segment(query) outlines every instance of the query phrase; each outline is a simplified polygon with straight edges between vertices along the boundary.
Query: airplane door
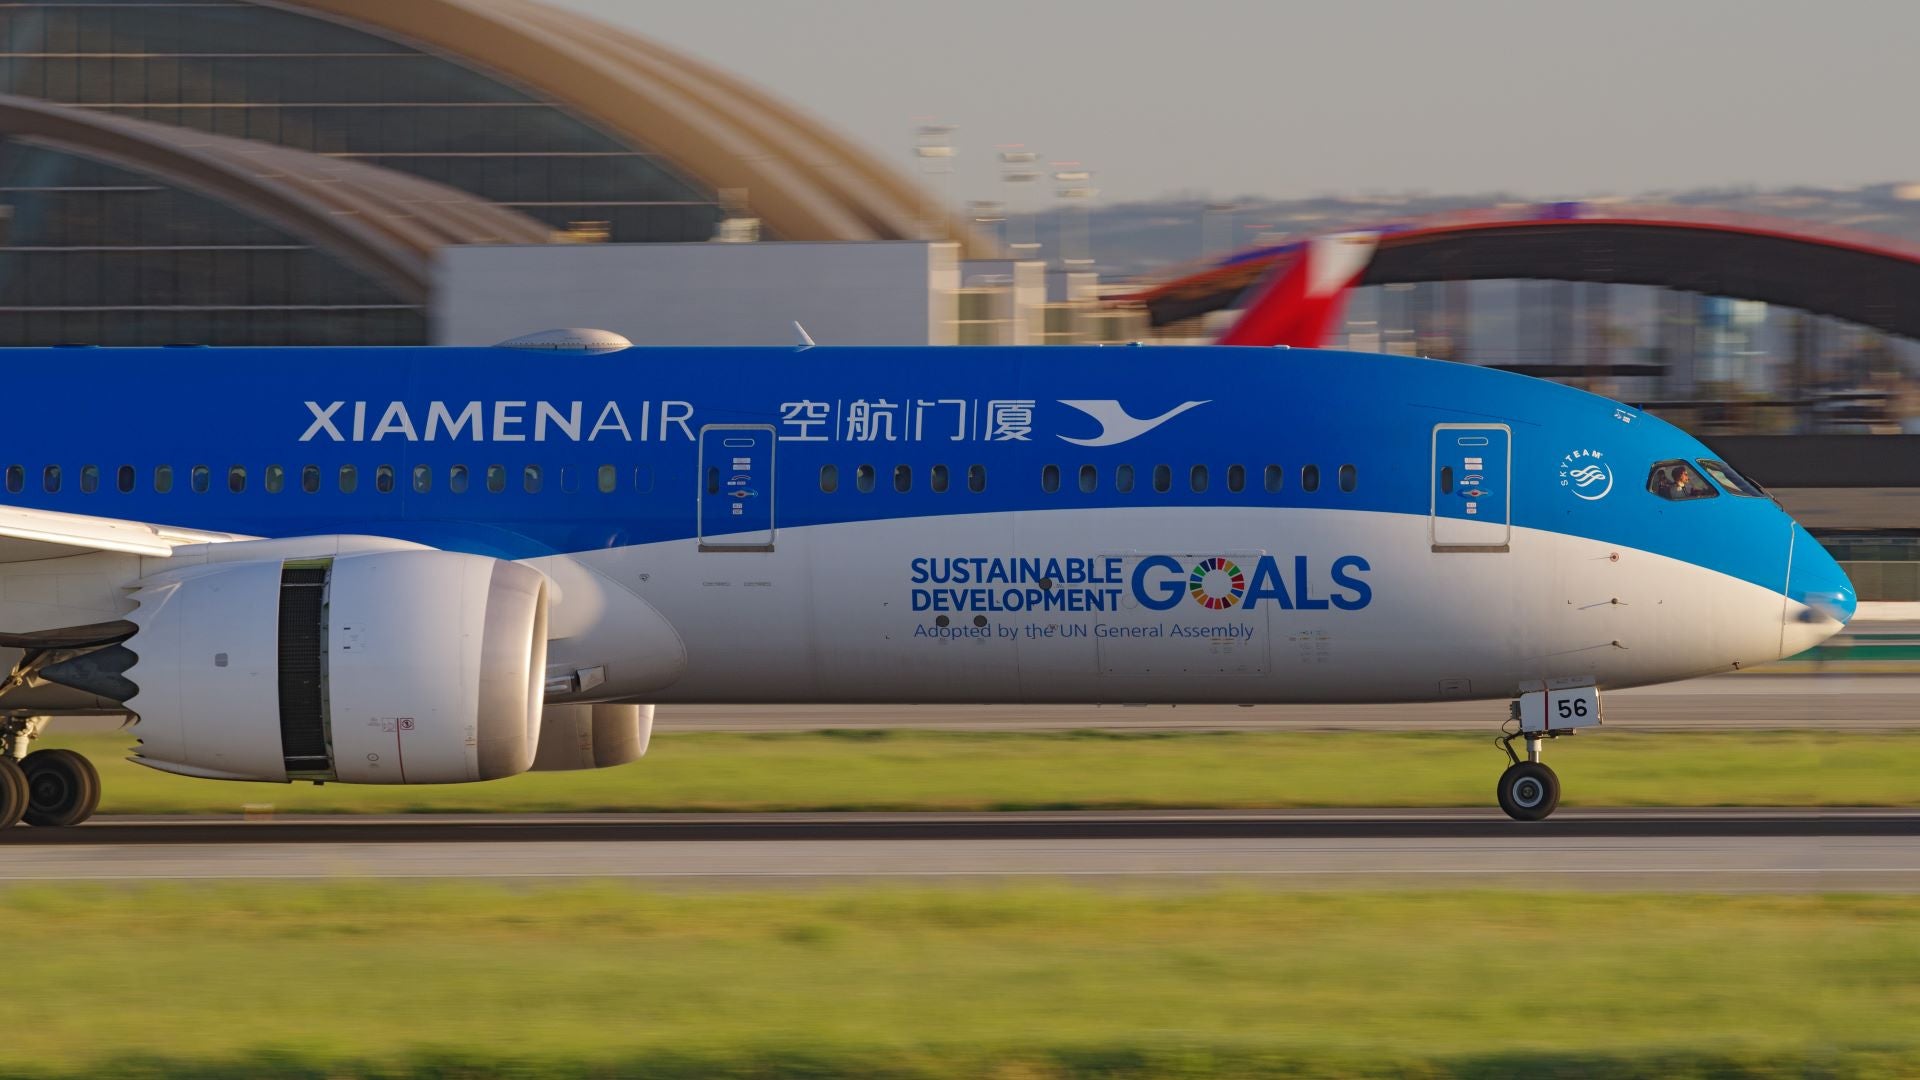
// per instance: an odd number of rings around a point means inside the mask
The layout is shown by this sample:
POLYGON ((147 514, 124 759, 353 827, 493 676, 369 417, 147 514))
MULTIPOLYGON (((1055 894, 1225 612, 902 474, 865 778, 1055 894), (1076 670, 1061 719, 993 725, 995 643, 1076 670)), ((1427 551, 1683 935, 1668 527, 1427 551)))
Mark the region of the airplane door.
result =
POLYGON ((1437 552, 1504 552, 1509 550, 1511 513, 1511 429, 1505 424, 1436 424, 1433 430, 1430 484, 1430 526, 1432 549, 1437 552))
POLYGON ((766 425, 735 425, 717 424, 700 427, 699 440, 698 534, 701 551, 772 551, 774 544, 774 427, 766 425))

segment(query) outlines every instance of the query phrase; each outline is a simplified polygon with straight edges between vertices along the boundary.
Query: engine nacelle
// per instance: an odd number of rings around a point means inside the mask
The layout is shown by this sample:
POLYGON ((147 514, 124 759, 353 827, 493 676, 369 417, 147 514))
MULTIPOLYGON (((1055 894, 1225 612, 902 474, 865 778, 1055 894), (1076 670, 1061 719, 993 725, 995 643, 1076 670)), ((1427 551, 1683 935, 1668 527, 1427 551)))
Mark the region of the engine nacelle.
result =
POLYGON ((134 595, 140 607, 128 618, 140 628, 126 644, 138 657, 125 674, 139 689, 126 705, 139 716, 136 761, 165 771, 210 778, 246 780, 328 779, 369 784, 446 783, 485 780, 523 773, 532 765, 539 739, 547 645, 548 592, 545 577, 529 567, 488 557, 430 550, 398 550, 312 558, 266 558, 182 568, 143 580, 134 595))
POLYGON ((647 753, 655 707, 650 704, 552 704, 544 709, 538 748, 532 767, 533 771, 561 771, 605 768, 630 763, 647 753))

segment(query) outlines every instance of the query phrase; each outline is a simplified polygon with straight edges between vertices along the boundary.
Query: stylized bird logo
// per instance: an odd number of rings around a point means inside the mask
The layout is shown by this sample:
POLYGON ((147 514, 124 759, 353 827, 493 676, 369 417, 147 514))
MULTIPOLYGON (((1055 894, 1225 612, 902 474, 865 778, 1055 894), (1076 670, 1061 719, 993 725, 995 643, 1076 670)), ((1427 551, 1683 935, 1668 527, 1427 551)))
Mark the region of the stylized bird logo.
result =
POLYGON ((1596 501, 1604 497, 1610 492, 1613 482, 1611 470, 1603 464, 1594 463, 1568 470, 1567 475, 1574 483, 1573 495, 1585 501, 1596 501), (1599 485, 1598 489, 1594 491, 1595 485, 1599 485))
POLYGON ((1080 446, 1099 447, 1118 445, 1143 435, 1180 414, 1210 401, 1188 401, 1156 417, 1141 419, 1130 415, 1117 400, 1070 400, 1060 399, 1060 403, 1087 414, 1102 425, 1101 435, 1091 439, 1083 439, 1060 435, 1063 440, 1080 446))

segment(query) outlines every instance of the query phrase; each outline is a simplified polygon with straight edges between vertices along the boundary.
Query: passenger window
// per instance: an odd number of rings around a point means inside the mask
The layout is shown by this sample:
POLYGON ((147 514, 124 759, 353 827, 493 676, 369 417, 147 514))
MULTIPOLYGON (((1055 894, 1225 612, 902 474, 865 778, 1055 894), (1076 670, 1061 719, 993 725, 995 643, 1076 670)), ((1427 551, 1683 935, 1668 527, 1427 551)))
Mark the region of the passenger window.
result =
POLYGON ((1135 485, 1135 471, 1133 466, 1129 464, 1116 465, 1114 481, 1116 491, 1123 494, 1132 492, 1135 485))
POLYGON ((1338 471, 1338 481, 1341 492, 1350 493, 1355 492, 1357 485, 1357 471, 1355 466, 1351 464, 1342 464, 1338 471))
POLYGON ((577 469, 570 465, 562 465, 560 471, 560 490, 562 494, 575 494, 578 489, 578 480, 577 469))
POLYGON ((154 488, 157 493, 165 494, 170 492, 173 486, 173 470, 171 466, 162 464, 155 467, 154 472, 154 488))
POLYGON ((1451 494, 1454 486, 1454 473, 1451 465, 1441 467, 1439 481, 1440 494, 1451 494))
POLYGON ((869 464, 862 464, 856 467, 856 488, 859 493, 864 494, 871 493, 875 487, 877 474, 875 468, 869 464))
POLYGON ((616 490, 618 473, 616 467, 609 464, 598 466, 597 475, 597 488, 602 493, 612 493, 616 490))
POLYGON ((1079 488, 1082 493, 1094 493, 1097 488, 1097 470, 1093 465, 1089 464, 1081 467, 1079 471, 1079 488))
POLYGON ((321 481, 321 471, 318 466, 309 464, 302 468, 301 485, 303 492, 309 494, 319 493, 321 481))
POLYGON ((341 492, 350 494, 356 492, 358 480, 357 467, 353 465, 341 465, 339 472, 339 488, 341 492))
POLYGON ((16 494, 21 493, 24 487, 24 469, 22 465, 14 464, 8 466, 6 470, 6 488, 9 493, 16 494))
POLYGON ((244 493, 246 486, 247 479, 245 467, 237 465, 230 466, 228 480, 230 493, 244 493))
POLYGON ((285 471, 282 466, 269 464, 265 470, 263 477, 264 489, 269 493, 279 493, 284 489, 285 471))
POLYGON ((901 464, 896 466, 893 472, 893 485, 896 492, 903 493, 910 491, 912 482, 910 465, 901 464))
POLYGON ((469 490, 470 477, 468 467, 463 464, 455 464, 449 467, 448 482, 448 488, 451 493, 463 494, 469 490))
POLYGON ((1320 479, 1320 472, 1317 465, 1310 465, 1302 466, 1301 475, 1301 487, 1304 492, 1311 493, 1317 491, 1320 479))
POLYGON ((498 463, 487 467, 487 488, 490 493, 503 493, 506 485, 506 468, 498 463))
POLYGON ((634 491, 639 494, 650 494, 654 488, 654 475, 649 465, 639 465, 634 468, 633 481, 634 491))
POLYGON ((819 485, 822 492, 831 494, 837 492, 839 482, 837 465, 831 464, 826 464, 821 466, 819 477, 819 485))
POLYGON ((60 491, 61 485, 61 468, 57 465, 48 465, 43 470, 43 486, 45 491, 49 493, 56 493, 60 491))
POLYGON ((1239 493, 1244 490, 1245 482, 1245 469, 1243 465, 1235 464, 1228 467, 1227 474, 1227 487, 1230 492, 1239 493))
POLYGON ((1154 467, 1153 476, 1153 487, 1156 493, 1166 493, 1170 491, 1171 485, 1171 467, 1163 463, 1154 467))
POLYGON ((984 466, 979 464, 969 465, 968 476, 968 488, 971 493, 980 493, 985 490, 987 475, 984 466))
POLYGON ((1265 491, 1270 494, 1278 493, 1283 489, 1284 481, 1284 469, 1276 464, 1268 464, 1264 471, 1264 483, 1265 491))
POLYGON ((1208 471, 1206 465, 1193 465, 1190 471, 1190 487, 1193 492, 1200 493, 1207 491, 1209 484, 1208 471))
POLYGON ((715 466, 709 466, 706 471, 705 485, 706 495, 717 495, 720 489, 719 476, 719 469, 715 466))
POLYGON ((931 490, 936 493, 946 493, 949 489, 949 468, 942 463, 931 466, 929 478, 931 490))
POLYGON ((1733 495, 1754 498, 1766 498, 1770 497, 1763 487, 1723 462, 1711 459, 1696 459, 1697 463, 1723 488, 1733 495))
POLYGON ((197 494, 207 493, 210 487, 210 468, 205 465, 194 465, 190 472, 190 486, 193 492, 197 494))
POLYGON ((82 466, 80 477, 80 489, 82 493, 92 494, 97 490, 100 476, 100 471, 98 465, 88 464, 82 466))
POLYGON ((117 490, 122 493, 132 493, 136 483, 136 471, 132 465, 121 465, 117 471, 117 490))
POLYGON ((424 464, 418 464, 413 467, 412 474, 412 485, 415 493, 425 494, 430 492, 432 484, 431 466, 424 464))
MULTIPOLYGON (((1656 463, 1651 468, 1647 486, 1649 491, 1669 501, 1684 501, 1717 497, 1719 493, 1702 474, 1686 461, 1675 459, 1656 463)), ((1599 470, 1603 467, 1589 463, 1573 471, 1572 475, 1577 482, 1583 470, 1599 470)))
POLYGON ((531 464, 524 467, 523 472, 523 488, 528 493, 539 493, 542 488, 542 466, 531 464))
POLYGON ((1060 483, 1060 471, 1058 466, 1054 464, 1048 464, 1043 467, 1041 485, 1043 492, 1050 494, 1058 492, 1060 483))
POLYGON ((375 482, 376 492, 383 494, 391 493, 394 489, 395 482, 393 466, 386 464, 376 466, 375 482))

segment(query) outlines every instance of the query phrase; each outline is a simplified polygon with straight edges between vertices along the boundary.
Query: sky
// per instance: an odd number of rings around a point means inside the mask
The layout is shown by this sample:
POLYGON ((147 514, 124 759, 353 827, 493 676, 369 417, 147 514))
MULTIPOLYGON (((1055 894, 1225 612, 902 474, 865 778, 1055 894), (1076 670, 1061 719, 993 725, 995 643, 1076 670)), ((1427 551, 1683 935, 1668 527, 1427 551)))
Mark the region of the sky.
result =
POLYGON ((915 125, 923 117, 954 125, 954 176, 935 180, 954 199, 1003 198, 995 146, 1020 143, 1051 161, 1079 161, 1092 172, 1103 203, 1192 193, 1207 197, 1506 192, 1536 199, 1722 186, 1848 185, 1920 179, 1913 108, 1920 99, 1920 3, 1902 0, 1348 0, 972 0, 957 4, 908 0, 718 0, 660 4, 629 0, 547 0, 636 30, 748 78, 846 132, 883 157, 911 170, 915 125))

